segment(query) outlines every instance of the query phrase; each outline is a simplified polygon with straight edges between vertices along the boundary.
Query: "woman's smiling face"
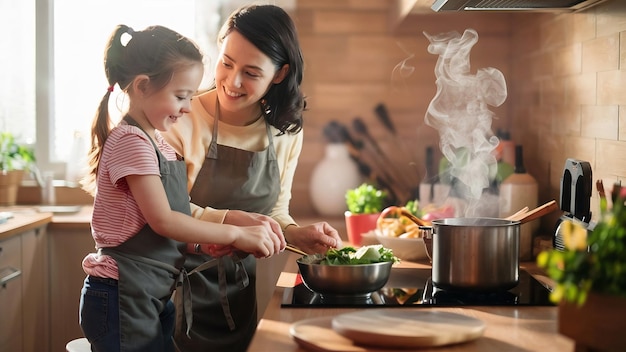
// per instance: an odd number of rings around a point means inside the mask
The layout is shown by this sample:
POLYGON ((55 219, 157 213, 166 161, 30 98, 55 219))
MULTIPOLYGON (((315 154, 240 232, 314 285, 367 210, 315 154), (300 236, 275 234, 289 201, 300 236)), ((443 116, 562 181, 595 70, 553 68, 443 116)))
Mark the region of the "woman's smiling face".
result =
POLYGON ((280 82, 275 65, 268 56, 262 52, 236 30, 226 36, 223 40, 215 70, 215 82, 221 109, 226 111, 235 112, 248 109, 254 111, 258 109, 258 103, 268 90, 271 84, 280 82))

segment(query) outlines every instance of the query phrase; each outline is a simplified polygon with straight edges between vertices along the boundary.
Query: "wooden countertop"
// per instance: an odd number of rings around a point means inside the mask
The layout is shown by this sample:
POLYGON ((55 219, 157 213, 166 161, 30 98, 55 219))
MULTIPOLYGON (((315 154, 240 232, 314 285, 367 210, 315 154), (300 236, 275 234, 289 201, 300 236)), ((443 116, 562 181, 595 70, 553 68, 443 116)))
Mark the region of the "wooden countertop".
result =
POLYGON ((82 228, 89 229, 90 225, 92 210, 92 206, 87 205, 78 207, 76 212, 62 213, 40 212, 38 206, 19 206, 4 207, 0 208, 0 211, 12 212, 13 216, 4 223, 0 225, 0 240, 8 238, 14 235, 43 225, 47 225, 51 228, 61 228, 65 229, 72 228, 82 228))
POLYGON ((32 208, 19 208, 11 207, 1 209, 0 211, 7 211, 13 214, 12 218, 10 218, 4 223, 0 225, 0 240, 6 239, 17 234, 51 223, 53 214, 45 212, 43 213, 39 212, 32 208))
MULTIPOLYGON (((510 307, 499 307, 443 308, 405 308, 415 310, 431 309, 467 315, 484 321, 487 327, 483 336, 474 342, 428 349, 420 349, 419 352, 430 351, 442 352, 453 351, 478 351, 482 352, 497 351, 574 351, 573 341, 557 332, 558 307, 532 307, 528 306, 510 307)), ((297 268, 295 261, 299 255, 285 252, 289 257, 286 265, 278 281, 277 286, 268 306, 261 319, 248 351, 299 351, 308 351, 301 347, 292 339, 289 330, 292 323, 305 319, 330 316, 358 310, 341 308, 295 308, 281 307, 282 296, 285 287, 293 287, 296 278, 297 268)), ((520 266, 543 283, 550 284, 550 280, 544 276, 534 263, 524 263, 520 266)), ((430 268, 428 263, 411 263, 406 261, 397 265, 403 267, 430 268)))

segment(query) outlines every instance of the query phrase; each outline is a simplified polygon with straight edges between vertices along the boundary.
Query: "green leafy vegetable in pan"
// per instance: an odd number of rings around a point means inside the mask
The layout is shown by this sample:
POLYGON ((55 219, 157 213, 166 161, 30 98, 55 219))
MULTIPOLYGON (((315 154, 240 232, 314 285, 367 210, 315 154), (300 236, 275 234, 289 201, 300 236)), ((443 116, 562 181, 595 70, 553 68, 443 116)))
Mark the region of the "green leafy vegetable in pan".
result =
POLYGON ((327 251, 324 259, 319 264, 332 265, 348 265, 367 264, 392 261, 397 263, 399 260, 393 253, 391 249, 386 248, 379 244, 377 245, 373 245, 360 247, 358 250, 353 247, 348 246, 340 249, 334 249, 332 248, 327 251))

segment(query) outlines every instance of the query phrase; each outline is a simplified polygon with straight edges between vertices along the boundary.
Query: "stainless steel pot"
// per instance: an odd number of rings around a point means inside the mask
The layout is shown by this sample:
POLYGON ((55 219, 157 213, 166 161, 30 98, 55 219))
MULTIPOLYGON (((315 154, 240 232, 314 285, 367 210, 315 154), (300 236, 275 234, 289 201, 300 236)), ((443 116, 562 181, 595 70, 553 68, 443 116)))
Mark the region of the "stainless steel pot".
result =
MULTIPOLYGON (((520 222, 494 218, 449 218, 432 221, 432 253, 428 253, 432 260, 432 281, 438 288, 483 291, 507 290, 517 285, 519 281, 519 246, 520 222)), ((430 240, 427 235, 425 242, 430 240)))

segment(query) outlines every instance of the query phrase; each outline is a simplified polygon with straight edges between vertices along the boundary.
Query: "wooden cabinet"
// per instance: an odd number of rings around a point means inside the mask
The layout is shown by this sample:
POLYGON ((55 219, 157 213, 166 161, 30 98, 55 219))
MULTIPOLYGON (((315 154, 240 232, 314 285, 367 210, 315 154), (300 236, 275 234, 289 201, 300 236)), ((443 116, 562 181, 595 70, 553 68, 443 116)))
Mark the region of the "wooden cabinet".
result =
POLYGON ((21 259, 21 237, 15 236, 0 242, 0 268, 2 284, 0 287, 0 311, 2 311, 0 318, 0 350, 5 351, 20 351, 22 348, 22 338, 23 334, 22 327, 23 323, 21 311, 22 309, 21 300, 22 286, 21 259))
POLYGON ((95 251, 95 245, 90 230, 89 222, 70 223, 65 217, 55 216, 52 223, 48 227, 50 255, 50 283, 51 315, 54 321, 51 327, 51 352, 64 351, 67 343, 72 340, 83 336, 79 323, 79 308, 80 294, 85 276, 82 266, 82 261, 87 254, 95 251))
POLYGON ((24 335, 23 344, 23 352, 37 352, 49 350, 50 332, 50 324, 49 305, 48 244, 49 237, 47 236, 45 227, 41 227, 21 234, 22 248, 22 293, 23 307, 22 311, 23 319, 23 331, 24 335))
POLYGON ((45 232, 45 226, 39 226, 0 240, 0 305, 0 351, 12 351, 37 352, 49 350, 50 330, 49 326, 48 271, 47 238, 45 232))

